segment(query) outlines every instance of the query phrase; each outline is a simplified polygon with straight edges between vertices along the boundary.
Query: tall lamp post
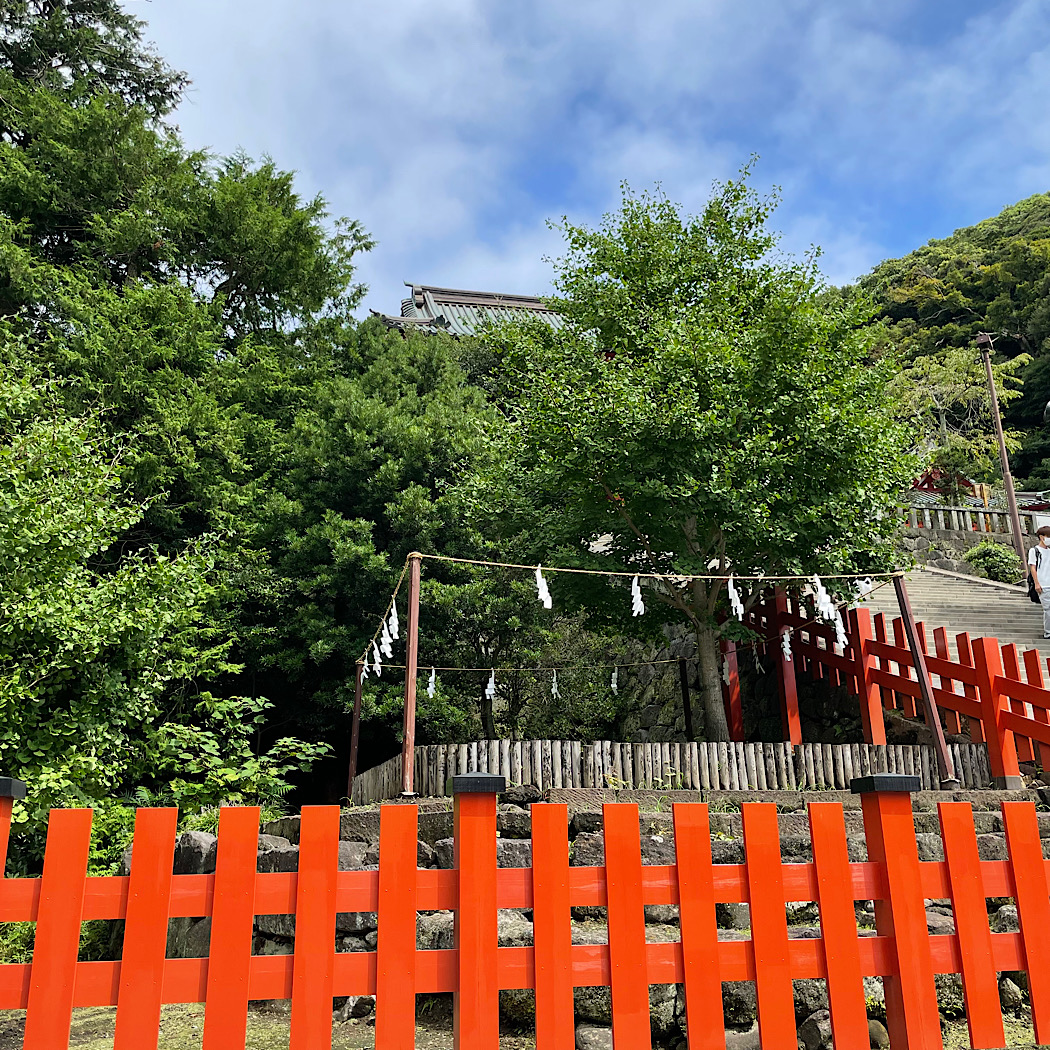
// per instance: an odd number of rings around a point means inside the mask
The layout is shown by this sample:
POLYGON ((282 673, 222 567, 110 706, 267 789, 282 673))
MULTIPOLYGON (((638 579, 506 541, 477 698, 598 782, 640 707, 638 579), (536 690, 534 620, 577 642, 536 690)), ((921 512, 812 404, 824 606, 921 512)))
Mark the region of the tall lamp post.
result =
POLYGON ((1020 522, 1012 476, 1010 470, 990 357, 993 347, 993 340, 989 333, 977 333, 976 341, 981 353, 985 367, 990 396, 992 418, 996 433, 1013 536, 1016 550, 1023 564, 1027 556, 1020 522))

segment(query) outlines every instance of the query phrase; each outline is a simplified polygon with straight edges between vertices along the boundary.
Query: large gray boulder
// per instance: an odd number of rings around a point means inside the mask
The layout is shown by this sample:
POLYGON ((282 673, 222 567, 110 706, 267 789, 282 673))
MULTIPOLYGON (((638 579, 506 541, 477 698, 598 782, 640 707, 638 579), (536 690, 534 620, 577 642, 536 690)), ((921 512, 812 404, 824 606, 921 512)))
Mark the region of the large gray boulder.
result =
POLYGON ((194 830, 181 832, 176 841, 173 870, 175 874, 209 874, 215 871, 217 847, 217 837, 210 833, 194 830))
POLYGON ((454 865, 454 840, 450 837, 437 840, 433 845, 435 860, 437 867, 443 869, 452 869, 454 865))
POLYGON ((832 1044, 832 1033, 830 1012, 825 1008, 810 1015, 798 1028, 797 1034, 800 1044, 807 1050, 824 1050, 832 1044))
POLYGON ((515 805, 501 804, 498 809, 497 816, 497 830, 501 838, 512 839, 531 839, 531 818, 529 812, 515 805))
POLYGON ((604 865, 604 843, 603 836, 598 833, 581 833, 576 837, 571 846, 570 855, 570 865, 575 866, 582 866, 587 867, 604 865))
POLYGON ((821 1011, 826 1011, 829 1006, 825 980, 816 979, 798 979, 793 982, 793 994, 796 1023, 800 1023, 821 1011))
POLYGON ((613 1050, 613 1040, 611 1028, 587 1024, 581 1024, 576 1027, 575 1038, 575 1044, 576 1050, 613 1050))
POLYGON ((497 866, 501 868, 531 868, 531 842, 523 839, 501 839, 497 839, 497 866))
POLYGON ((421 913, 417 915, 417 950, 425 950, 445 949, 453 947, 454 929, 454 914, 449 910, 429 913, 421 913))
POLYGON ((520 912, 514 911, 501 910, 498 914, 497 921, 497 930, 498 942, 501 947, 516 947, 533 945, 533 923, 525 918, 520 912))

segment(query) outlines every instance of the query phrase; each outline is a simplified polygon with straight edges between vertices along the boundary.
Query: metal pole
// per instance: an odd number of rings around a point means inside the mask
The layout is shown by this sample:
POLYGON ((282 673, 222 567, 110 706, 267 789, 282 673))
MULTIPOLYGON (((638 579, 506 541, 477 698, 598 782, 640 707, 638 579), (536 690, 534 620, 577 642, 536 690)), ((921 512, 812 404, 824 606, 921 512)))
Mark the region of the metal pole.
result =
POLYGON ((352 720, 351 741, 347 793, 347 800, 352 802, 352 790, 357 770, 360 723, 360 712, 362 699, 363 669, 362 661, 358 661, 356 665, 355 696, 352 720))
POLYGON ((695 740, 689 681, 688 664, 686 658, 679 658, 680 684, 683 706, 685 729, 686 736, 689 741, 695 740))
POLYGON ((952 759, 947 747, 937 708, 933 696, 932 684, 924 654, 919 644, 918 635, 903 576, 894 576, 894 585, 908 643, 910 647, 922 697, 927 723, 934 735, 940 786, 942 790, 954 790, 961 786, 956 776, 952 759))
POLYGON ((402 797, 414 797, 414 762, 418 649, 419 603, 420 586, 421 554, 414 552, 409 555, 409 580, 406 669, 405 674, 402 766, 402 797))
POLYGON ((1014 544, 1022 563, 1025 563, 1027 555, 1023 537, 1012 476, 1010 470, 990 357, 992 346, 991 336, 987 333, 978 333, 977 343, 980 348, 985 367, 990 396, 992 418, 997 438, 1012 532, 1014 537, 1014 544))

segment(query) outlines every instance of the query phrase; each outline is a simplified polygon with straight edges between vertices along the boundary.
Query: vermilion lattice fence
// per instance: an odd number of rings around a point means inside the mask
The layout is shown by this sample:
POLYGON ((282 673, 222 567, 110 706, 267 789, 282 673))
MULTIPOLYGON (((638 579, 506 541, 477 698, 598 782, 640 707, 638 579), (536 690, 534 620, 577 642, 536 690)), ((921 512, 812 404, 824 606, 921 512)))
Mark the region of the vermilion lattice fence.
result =
MULTIPOLYGON (((888 621, 881 612, 873 618, 866 608, 849 610, 846 647, 836 646, 834 629, 823 622, 815 622, 800 598, 780 592, 756 606, 746 615, 749 625, 772 640, 768 647, 776 662, 786 740, 802 742, 794 680, 798 671, 839 684, 858 697, 865 742, 878 745, 886 743, 882 709, 895 708, 912 718, 922 718, 921 693, 901 618, 888 621), (790 630, 793 661, 787 661, 780 650, 779 636, 790 630)), ((917 624, 919 643, 932 679, 934 699, 947 732, 958 734, 965 724, 973 742, 986 742, 991 774, 997 781, 1019 787, 1019 762, 1035 761, 1050 769, 1050 689, 1046 688, 1042 657, 1036 649, 1020 653, 1015 645, 989 638, 971 639, 965 632, 955 636, 958 659, 952 659, 946 629, 934 628, 931 649, 924 624, 917 624)), ((725 690, 730 725, 736 728, 735 739, 743 739, 739 691, 731 679, 725 690)))
POLYGON ((743 806, 744 864, 712 864, 707 806, 697 803, 674 806, 675 865, 642 865, 637 806, 605 805, 605 865, 570 868, 566 806, 540 803, 532 807, 532 868, 496 868, 496 794, 460 791, 455 798, 455 870, 417 869, 417 807, 391 804, 381 811, 379 871, 338 871, 339 810, 315 806, 302 811, 298 873, 257 873, 258 809, 222 809, 215 875, 172 875, 176 811, 143 809, 137 816, 130 877, 86 877, 91 811, 52 812, 42 878, 0 880, 0 921, 36 921, 34 962, 0 967, 0 1008, 27 1009, 25 1047, 31 1050, 66 1048, 73 1007, 116 1005, 116 1050, 155 1048, 162 1003, 204 1002, 204 1050, 244 1047, 249 1000, 291 999, 291 1050, 330 1047, 333 996, 375 994, 377 1050, 413 1047, 416 993, 454 992, 457 1047, 490 1050, 497 1048, 500 988, 535 988, 537 1050, 574 1046, 573 986, 610 985, 615 1046, 637 1050, 650 1045, 649 984, 683 984, 689 1047, 724 1050, 721 982, 754 980, 762 1047, 796 1050, 792 979, 826 978, 835 1045, 868 1046, 863 976, 884 976, 889 1030, 894 1046, 940 1046, 934 973, 961 973, 972 1046, 984 1048, 1004 1045, 996 971, 1027 970, 1036 1043, 1050 1043, 1050 958, 1042 943, 1050 926, 1050 894, 1034 805, 1007 801, 1002 807, 1009 861, 980 861, 971 807, 951 801, 940 805, 945 862, 919 862, 909 794, 882 790, 863 795, 868 862, 849 862, 842 807, 834 802, 809 805, 813 863, 782 863, 775 807, 761 802, 743 806), (125 920, 123 959, 114 963, 77 960, 81 922, 92 918, 125 920), (168 919, 177 916, 212 916, 208 959, 165 959, 168 919), (296 920, 294 955, 258 957, 251 955, 253 916, 290 913, 296 920), (336 953, 336 913, 378 911, 378 943, 375 952, 336 953), (455 911, 455 949, 416 950, 417 911, 455 911), (608 944, 572 945, 569 909, 583 905, 607 908, 608 944), (498 947, 497 909, 533 909, 534 945, 498 947), (751 908, 751 940, 720 942, 714 913, 717 902, 746 902, 751 908), (675 943, 646 943, 645 904, 678 905, 681 935, 675 943), (790 901, 817 901, 822 938, 790 940, 784 905, 790 901), (1021 932, 991 933, 987 916, 986 897, 1015 897, 1021 932), (958 933, 930 936, 923 898, 950 900, 958 933), (874 899, 877 936, 860 937, 853 902, 874 899))

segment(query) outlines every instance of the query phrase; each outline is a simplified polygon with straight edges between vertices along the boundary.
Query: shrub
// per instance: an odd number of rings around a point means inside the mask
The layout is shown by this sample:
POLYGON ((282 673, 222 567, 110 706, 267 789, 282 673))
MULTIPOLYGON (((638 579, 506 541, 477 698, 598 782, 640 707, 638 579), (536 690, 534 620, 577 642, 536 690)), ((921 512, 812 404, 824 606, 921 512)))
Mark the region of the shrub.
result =
POLYGON ((983 540, 964 554, 964 560, 991 580, 1010 583, 1016 582, 1024 573, 1024 567, 1014 550, 1007 545, 989 540, 983 540))

